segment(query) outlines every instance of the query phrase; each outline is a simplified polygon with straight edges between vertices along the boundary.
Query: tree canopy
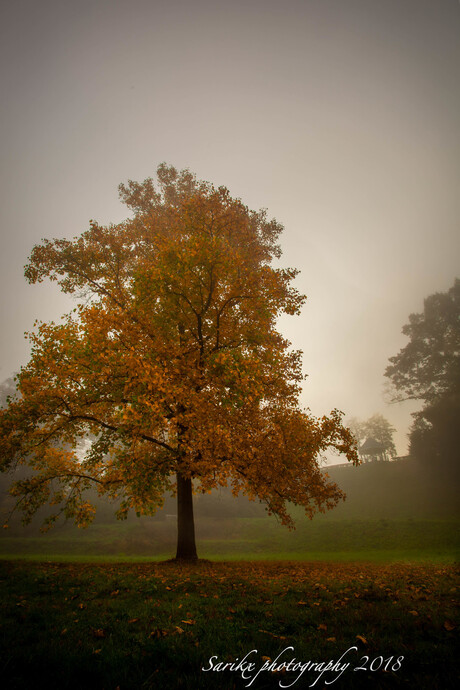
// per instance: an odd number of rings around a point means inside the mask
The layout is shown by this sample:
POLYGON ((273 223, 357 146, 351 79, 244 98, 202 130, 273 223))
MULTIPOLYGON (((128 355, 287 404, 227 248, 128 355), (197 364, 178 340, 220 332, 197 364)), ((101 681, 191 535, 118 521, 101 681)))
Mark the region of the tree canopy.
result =
POLYGON ((403 334, 409 337, 409 341, 396 356, 389 358, 390 364, 386 369, 385 374, 390 380, 393 387, 393 399, 404 400, 410 399, 423 400, 427 405, 460 388, 460 280, 456 279, 453 286, 445 293, 436 293, 425 299, 423 312, 409 315, 409 323, 402 327, 403 334))
POLYGON ((104 227, 91 220, 89 229, 76 238, 47 240, 34 247, 24 273, 31 284, 48 278, 79 299, 77 306, 58 323, 37 322, 29 336, 32 357, 16 377, 20 397, 0 413, 1 464, 3 470, 25 462, 34 470, 30 479, 17 482, 13 489, 28 520, 43 503, 52 502, 81 525, 89 524, 94 508, 85 498, 85 491, 94 484, 101 494, 121 498, 120 518, 130 509, 150 515, 162 504, 164 491, 179 492, 179 533, 194 519, 189 505, 181 522, 181 506, 191 503, 191 485, 204 492, 229 483, 234 491, 261 499, 287 526, 292 524, 286 503, 302 504, 309 515, 334 506, 344 495, 322 472, 318 460, 331 446, 355 463, 357 456, 353 438, 336 410, 318 420, 298 405, 302 379, 301 356, 275 328, 279 314, 298 314, 305 299, 291 284, 298 271, 271 265, 282 254, 277 242, 283 227, 263 211, 251 211, 224 188, 198 181, 192 173, 161 164, 157 171, 157 187, 151 179, 119 185, 120 196, 134 214, 121 224, 104 227), (81 440, 90 439, 83 450, 81 440))
POLYGON ((409 323, 403 327, 403 333, 409 337, 409 341, 396 356, 391 358, 385 374, 391 380, 394 400, 416 399, 424 403, 423 409, 414 414, 414 422, 410 434, 410 453, 428 467, 438 470, 443 469, 451 476, 452 471, 459 472, 459 464, 460 378, 460 280, 456 279, 453 286, 446 293, 436 293, 425 299, 423 313, 409 315, 409 323))

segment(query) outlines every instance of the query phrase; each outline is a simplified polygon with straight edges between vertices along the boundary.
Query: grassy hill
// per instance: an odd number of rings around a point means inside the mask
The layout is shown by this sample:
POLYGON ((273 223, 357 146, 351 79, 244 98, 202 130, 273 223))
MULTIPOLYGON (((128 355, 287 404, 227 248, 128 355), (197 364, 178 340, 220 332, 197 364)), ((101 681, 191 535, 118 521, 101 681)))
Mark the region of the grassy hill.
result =
MULTIPOLYGON (((308 520, 300 507, 292 507, 292 514, 296 521, 296 531, 289 531, 280 525, 275 518, 267 516, 262 505, 242 497, 235 500, 227 490, 195 498, 196 530, 200 557, 233 559, 244 558, 320 560, 420 561, 453 562, 459 558, 459 515, 458 490, 440 477, 427 479, 421 475, 413 461, 406 459, 390 463, 375 463, 358 467, 342 466, 327 468, 328 475, 347 493, 347 499, 333 510, 308 520)), ((92 527, 81 531, 72 524, 62 522, 45 535, 39 533, 39 521, 24 529, 16 519, 0 536, 0 557, 19 557, 93 559, 167 558, 174 555, 176 534, 175 499, 168 498, 162 511, 152 518, 137 518, 133 516, 121 523, 113 517, 113 506, 99 501, 97 517, 92 527)), ((1 505, 4 512, 8 499, 4 497, 1 505)))

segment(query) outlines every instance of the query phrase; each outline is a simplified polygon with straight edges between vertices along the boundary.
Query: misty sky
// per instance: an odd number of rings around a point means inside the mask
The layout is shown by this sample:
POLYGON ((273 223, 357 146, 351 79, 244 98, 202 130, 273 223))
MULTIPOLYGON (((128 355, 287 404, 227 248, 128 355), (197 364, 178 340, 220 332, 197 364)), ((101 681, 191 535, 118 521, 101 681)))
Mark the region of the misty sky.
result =
POLYGON ((200 178, 225 186, 253 209, 264 207, 285 226, 282 263, 302 269, 296 286, 309 297, 301 316, 282 319, 280 329, 304 354, 305 386, 301 402, 319 416, 337 407, 350 416, 366 418, 380 411, 395 425, 397 452, 406 453, 411 405, 387 405, 384 395, 386 361, 407 342, 400 332, 410 313, 422 311, 424 296, 446 291, 460 274, 460 2, 456 0, 140 0, 19 0, 2 4, 0 19, 1 129, 1 381, 27 362, 29 349, 23 334, 37 319, 57 319, 74 304, 53 285, 28 286, 22 271, 33 245, 45 237, 72 237, 86 230, 91 217, 101 223, 118 222, 129 214, 118 198, 118 183, 153 176, 161 161, 192 170, 200 178))

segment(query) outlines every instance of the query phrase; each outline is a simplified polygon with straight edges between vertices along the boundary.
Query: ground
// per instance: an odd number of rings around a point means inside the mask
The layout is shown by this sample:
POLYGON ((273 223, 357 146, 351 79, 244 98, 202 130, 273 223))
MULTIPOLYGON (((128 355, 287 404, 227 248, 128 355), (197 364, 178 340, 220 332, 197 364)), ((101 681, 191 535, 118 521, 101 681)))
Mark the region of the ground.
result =
POLYGON ((255 688, 296 687, 335 688, 426 688, 444 690, 456 687, 458 630, 458 570, 453 566, 395 564, 275 562, 202 562, 188 566, 169 562, 125 564, 100 564, 1 562, 1 637, 3 686, 9 689, 32 688, 131 690, 142 688, 255 688))

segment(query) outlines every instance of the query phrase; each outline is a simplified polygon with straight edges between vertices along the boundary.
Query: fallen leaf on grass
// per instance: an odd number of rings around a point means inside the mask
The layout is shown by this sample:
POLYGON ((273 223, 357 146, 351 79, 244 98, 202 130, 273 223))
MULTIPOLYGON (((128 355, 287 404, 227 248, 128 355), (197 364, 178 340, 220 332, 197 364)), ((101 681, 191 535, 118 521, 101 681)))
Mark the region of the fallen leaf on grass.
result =
POLYGON ((318 630, 325 630, 326 632, 327 628, 327 625, 323 624, 319 624, 318 626, 318 630))
POLYGON ((451 621, 450 620, 446 620, 443 626, 446 631, 453 631, 455 628, 456 630, 456 625, 451 621))
POLYGON ((368 645, 368 641, 367 640, 364 636, 358 635, 356 635, 356 639, 366 645, 368 645))
POLYGON ((261 629, 259 629, 259 632, 262 633, 267 634, 273 637, 274 638, 282 640, 285 640, 286 638, 285 636, 277 635, 268 631, 261 629))
POLYGON ((326 638, 326 641, 330 642, 334 642, 334 643, 336 642, 336 638, 334 637, 328 637, 330 638, 326 638))
POLYGON ((98 638, 103 638, 105 637, 105 633, 103 629, 96 629, 92 631, 93 637, 98 638))
POLYGON ((175 630, 180 634, 183 634, 184 632, 184 631, 181 627, 177 626, 175 626, 175 630))
POLYGON ((181 622, 188 625, 194 625, 195 623, 195 621, 191 619, 189 620, 182 620, 181 622))
POLYGON ((161 629, 156 629, 150 633, 149 637, 156 637, 158 638, 166 636, 169 634, 167 630, 161 629))

